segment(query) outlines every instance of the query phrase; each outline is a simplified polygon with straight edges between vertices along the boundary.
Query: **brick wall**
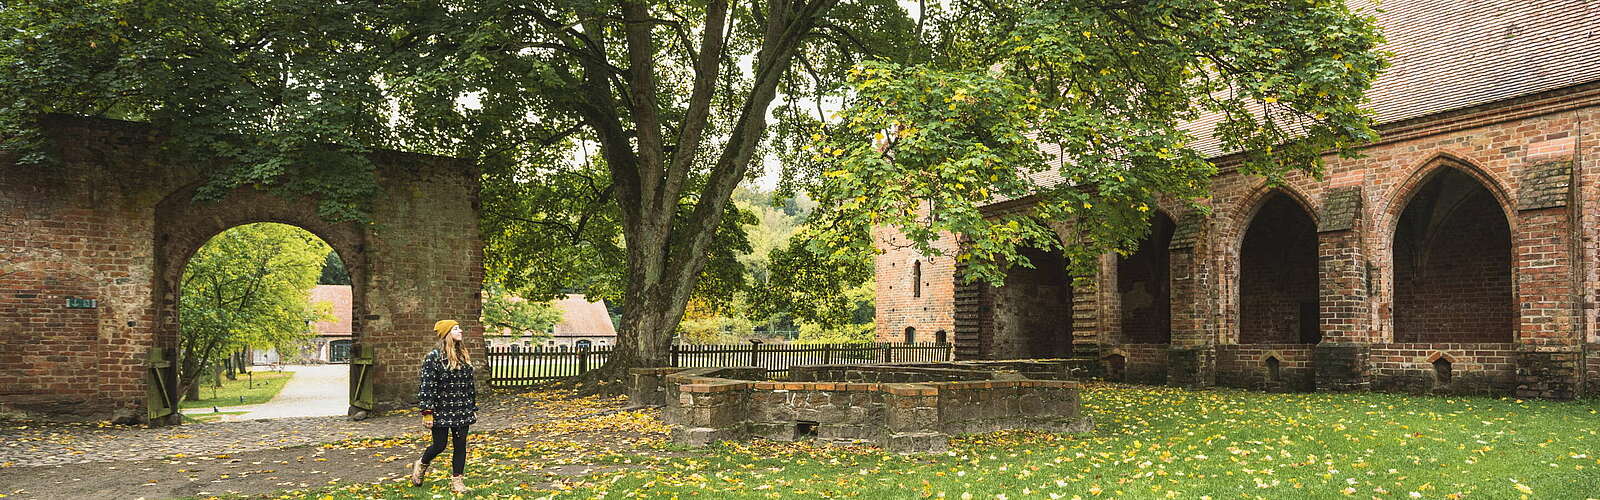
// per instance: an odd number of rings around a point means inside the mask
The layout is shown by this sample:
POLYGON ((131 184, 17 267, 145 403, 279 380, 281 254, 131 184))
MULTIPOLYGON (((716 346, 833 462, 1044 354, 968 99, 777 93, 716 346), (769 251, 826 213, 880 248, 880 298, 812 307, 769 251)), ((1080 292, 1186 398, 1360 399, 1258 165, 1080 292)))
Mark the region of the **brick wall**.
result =
POLYGON ((907 328, 913 328, 916 342, 934 342, 938 331, 944 331, 949 342, 956 339, 955 316, 956 269, 954 260, 956 245, 951 237, 942 238, 936 245, 943 255, 923 255, 910 245, 909 241, 895 231, 881 227, 874 229, 874 238, 881 253, 875 257, 876 293, 875 327, 878 340, 884 342, 903 342, 907 328), (921 277, 920 294, 913 278, 919 266, 921 277))
POLYGON ((1516 388, 1516 344, 1506 343, 1396 343, 1372 345, 1371 358, 1375 389, 1417 392, 1484 393, 1506 393, 1516 388), (1434 362, 1442 358, 1450 363, 1450 377, 1447 381, 1438 376, 1434 362))
POLYGON ((1299 343, 1285 343, 1281 344, 1259 343, 1247 345, 1218 345, 1216 358, 1217 384, 1223 386, 1273 391, 1307 391, 1315 389, 1312 346, 1299 343), (1269 359, 1277 359, 1277 369, 1276 378, 1270 368, 1269 359))
POLYGON ((1119 344, 1100 351, 1103 372, 1110 380, 1135 383, 1162 384, 1167 383, 1168 375, 1167 357, 1170 346, 1166 344, 1119 344), (1104 365, 1113 362, 1117 357, 1121 358, 1120 378, 1117 367, 1104 365))
POLYGON ((68 298, 104 300, 95 281, 66 269, 41 269, 0 274, 0 323, 6 324, 4 350, 0 350, 0 366, 18 368, 0 371, 0 398, 17 407, 64 413, 79 413, 86 409, 76 403, 96 398, 100 391, 97 381, 100 347, 97 341, 100 313, 99 309, 68 309, 63 306, 68 298))
POLYGON ((151 349, 177 346, 177 280, 189 255, 212 236, 228 228, 254 222, 284 222, 307 229, 332 245, 350 269, 353 282, 353 326, 357 342, 380 349, 374 387, 384 408, 405 405, 414 394, 416 365, 432 343, 431 324, 442 317, 458 318, 467 329, 472 349, 482 352, 477 297, 482 275, 477 220, 477 180, 474 168, 448 159, 393 153, 374 153, 382 191, 375 200, 372 225, 322 221, 310 200, 289 200, 244 188, 218 203, 194 204, 190 193, 204 178, 204 169, 159 162, 158 133, 141 124, 53 116, 48 122, 51 139, 61 146, 63 166, 19 168, 0 157, 0 260, 0 314, 8 315, 0 328, 0 403, 15 409, 57 416, 114 417, 127 422, 144 416, 146 353, 151 349), (95 309, 66 309, 67 297, 97 299, 95 309))
POLYGON ((1586 382, 1584 386, 1584 393, 1591 397, 1600 396, 1600 343, 1591 343, 1584 346, 1585 372, 1584 379, 1586 382))

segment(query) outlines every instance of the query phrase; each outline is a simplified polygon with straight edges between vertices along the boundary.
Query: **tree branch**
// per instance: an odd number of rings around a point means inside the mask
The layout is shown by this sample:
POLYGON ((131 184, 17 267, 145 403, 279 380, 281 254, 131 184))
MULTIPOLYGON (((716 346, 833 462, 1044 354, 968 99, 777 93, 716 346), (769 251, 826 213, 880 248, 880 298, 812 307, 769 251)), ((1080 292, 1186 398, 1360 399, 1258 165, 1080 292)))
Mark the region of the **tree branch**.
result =
MULTIPOLYGON (((733 20, 727 16, 729 5, 727 0, 712 0, 707 7, 707 16, 695 67, 695 78, 686 113, 675 146, 675 150, 658 199, 675 202, 702 144, 719 73, 726 33, 732 29, 733 20)), ((657 204, 658 209, 665 209, 667 205, 657 204)))

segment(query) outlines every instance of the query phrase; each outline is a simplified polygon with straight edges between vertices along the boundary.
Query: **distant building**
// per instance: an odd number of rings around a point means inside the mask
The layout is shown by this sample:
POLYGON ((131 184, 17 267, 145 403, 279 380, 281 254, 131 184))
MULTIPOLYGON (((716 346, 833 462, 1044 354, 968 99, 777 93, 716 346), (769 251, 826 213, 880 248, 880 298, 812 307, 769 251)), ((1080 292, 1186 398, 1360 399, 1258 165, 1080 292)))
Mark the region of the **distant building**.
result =
POLYGON ((583 347, 596 348, 614 346, 617 335, 608 310, 603 299, 591 302, 582 294, 570 294, 552 303, 562 313, 562 320, 554 326, 552 334, 547 338, 536 341, 532 335, 520 335, 510 332, 486 332, 486 343, 491 349, 515 346, 576 349, 583 347))
POLYGON ((318 363, 345 363, 349 361, 350 349, 353 339, 352 316, 352 287, 348 285, 318 285, 311 291, 311 303, 326 302, 332 304, 333 321, 321 321, 313 324, 314 337, 302 353, 302 357, 305 362, 318 363))
POLYGON ((352 316, 352 289, 350 285, 318 285, 310 291, 309 302, 313 304, 325 302, 331 304, 333 320, 329 321, 321 321, 311 324, 314 336, 301 349, 297 359, 284 360, 274 349, 254 350, 252 357, 255 365, 285 362, 308 364, 325 363, 345 363, 349 361, 350 349, 353 339, 352 316))

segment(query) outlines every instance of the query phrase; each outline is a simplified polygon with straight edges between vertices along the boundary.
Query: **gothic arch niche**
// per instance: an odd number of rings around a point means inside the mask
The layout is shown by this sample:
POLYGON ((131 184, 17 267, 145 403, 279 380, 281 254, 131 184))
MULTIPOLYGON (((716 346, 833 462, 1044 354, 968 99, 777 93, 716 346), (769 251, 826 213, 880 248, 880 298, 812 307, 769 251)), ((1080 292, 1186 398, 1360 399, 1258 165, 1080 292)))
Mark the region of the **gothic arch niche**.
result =
POLYGON ((1167 344, 1171 342, 1171 323, 1170 252, 1168 248, 1176 227, 1174 221, 1164 213, 1156 211, 1151 222, 1150 232, 1133 254, 1116 258, 1116 291, 1119 300, 1121 343, 1132 344, 1167 344))
POLYGON ((1251 220, 1240 243, 1239 260, 1239 344, 1315 344, 1320 341, 1319 316, 1319 268, 1316 224, 1304 207, 1282 192, 1276 190, 1268 194, 1251 220))
POLYGON ((1511 231, 1507 216, 1498 198, 1479 180, 1457 168, 1441 167, 1430 173, 1413 191, 1395 220, 1392 242, 1394 342, 1407 343, 1482 342, 1513 342, 1516 318, 1511 231))

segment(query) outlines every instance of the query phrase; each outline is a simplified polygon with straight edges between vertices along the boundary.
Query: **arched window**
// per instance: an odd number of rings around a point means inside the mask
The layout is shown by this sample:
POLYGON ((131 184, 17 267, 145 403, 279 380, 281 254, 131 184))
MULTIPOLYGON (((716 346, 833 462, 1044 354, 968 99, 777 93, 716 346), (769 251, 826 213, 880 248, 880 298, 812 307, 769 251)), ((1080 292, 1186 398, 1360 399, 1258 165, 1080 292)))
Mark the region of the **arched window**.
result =
POLYGON ((913 298, 920 298, 922 290, 922 274, 920 260, 914 262, 913 271, 913 298))
POLYGON ((915 340, 915 328, 907 326, 904 331, 904 343, 913 343, 915 340))
POLYGON ((942 344, 947 343, 947 334, 945 330, 937 330, 935 336, 935 342, 942 344))

